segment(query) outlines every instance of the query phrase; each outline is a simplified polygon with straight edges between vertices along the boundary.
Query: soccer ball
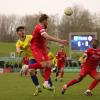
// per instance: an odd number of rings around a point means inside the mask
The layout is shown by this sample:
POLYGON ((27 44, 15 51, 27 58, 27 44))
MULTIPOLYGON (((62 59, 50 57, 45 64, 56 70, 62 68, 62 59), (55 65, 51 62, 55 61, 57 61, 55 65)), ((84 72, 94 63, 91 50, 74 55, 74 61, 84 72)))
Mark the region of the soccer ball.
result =
POLYGON ((66 9, 65 7, 64 14, 67 16, 71 16, 73 14, 73 10, 69 7, 67 7, 66 9))

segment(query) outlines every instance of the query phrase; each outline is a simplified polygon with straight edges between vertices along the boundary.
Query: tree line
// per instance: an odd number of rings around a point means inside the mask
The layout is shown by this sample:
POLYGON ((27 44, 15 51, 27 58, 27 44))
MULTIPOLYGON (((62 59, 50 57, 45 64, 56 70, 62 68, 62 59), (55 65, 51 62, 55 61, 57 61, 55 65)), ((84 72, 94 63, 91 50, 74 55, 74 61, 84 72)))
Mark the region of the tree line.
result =
MULTIPOLYGON (((69 33, 72 32, 97 32, 98 34, 98 38, 100 41, 100 15, 98 14, 92 14, 86 9, 76 5, 72 7, 74 14, 73 15, 69 17, 70 16, 66 16, 64 15, 60 17, 62 18, 59 18, 59 16, 55 14, 56 15, 49 15, 49 19, 48 32, 49 33, 57 37, 63 38, 64 39, 68 39, 69 33)), ((38 22, 38 19, 40 14, 36 15, 36 14, 32 15, 19 16, 15 15, 0 15, 0 41, 3 42, 15 42, 17 39, 16 31, 16 27, 18 27, 20 25, 24 25, 26 28, 26 33, 28 34, 32 34, 32 32, 35 26, 38 22)))

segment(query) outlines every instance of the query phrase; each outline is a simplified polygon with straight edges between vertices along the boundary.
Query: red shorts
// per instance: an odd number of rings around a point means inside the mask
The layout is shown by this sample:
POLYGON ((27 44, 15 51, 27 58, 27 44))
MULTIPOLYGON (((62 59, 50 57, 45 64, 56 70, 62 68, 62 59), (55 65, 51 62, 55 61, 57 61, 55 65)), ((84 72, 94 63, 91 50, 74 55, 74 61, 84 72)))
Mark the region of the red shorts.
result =
POLYGON ((64 67, 65 63, 64 65, 64 62, 60 62, 58 60, 57 64, 57 67, 60 68, 64 67))
POLYGON ((56 67, 56 72, 60 72, 64 71, 64 67, 56 67))
POLYGON ((88 73, 92 78, 96 78, 94 77, 98 76, 99 73, 98 73, 96 69, 92 69, 84 67, 82 67, 80 71, 80 76, 83 77, 85 77, 88 73))
POLYGON ((37 62, 46 61, 50 60, 48 56, 47 50, 44 50, 37 48, 33 49, 32 48, 32 53, 34 57, 37 62))

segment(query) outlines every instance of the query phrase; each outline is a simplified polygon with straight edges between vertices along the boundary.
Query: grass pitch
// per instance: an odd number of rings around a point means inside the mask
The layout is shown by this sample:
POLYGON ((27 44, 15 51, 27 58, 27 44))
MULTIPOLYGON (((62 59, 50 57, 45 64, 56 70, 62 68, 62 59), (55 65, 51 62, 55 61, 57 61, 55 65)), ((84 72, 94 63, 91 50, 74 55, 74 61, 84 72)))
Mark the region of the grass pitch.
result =
MULTIPOLYGON (((84 92, 88 86, 92 81, 92 79, 91 78, 87 76, 82 82, 71 87, 66 91, 65 95, 61 95, 61 89, 64 83, 65 83, 72 79, 78 75, 78 73, 66 73, 64 77, 63 82, 58 82, 60 81, 56 82, 54 80, 54 74, 52 75, 52 79, 54 84, 56 88, 56 91, 55 96, 52 96, 52 92, 50 91, 48 91, 44 89, 42 89, 42 93, 41 94, 37 96, 33 96, 33 92, 35 91, 35 88, 31 81, 30 77, 20 77, 19 73, 11 73, 9 74, 0 74, 0 100, 99 100, 100 98, 100 84, 98 84, 98 85, 93 91, 94 95, 92 97, 88 97, 84 95, 84 92)), ((40 75, 39 76, 40 83, 42 86, 42 79, 40 75)))

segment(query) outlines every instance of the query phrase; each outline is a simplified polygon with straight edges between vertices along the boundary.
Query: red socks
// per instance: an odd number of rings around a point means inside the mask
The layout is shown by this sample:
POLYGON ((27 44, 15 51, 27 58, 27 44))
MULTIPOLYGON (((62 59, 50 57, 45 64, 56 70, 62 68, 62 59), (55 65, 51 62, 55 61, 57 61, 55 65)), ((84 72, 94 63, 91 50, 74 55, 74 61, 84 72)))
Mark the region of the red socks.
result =
POLYGON ((50 77, 51 72, 51 68, 45 68, 44 77, 45 81, 48 81, 50 77))
POLYGON ((67 85, 67 87, 69 87, 79 82, 75 79, 73 80, 71 80, 67 85))
POLYGON ((64 72, 63 70, 61 73, 60 79, 61 78, 63 78, 64 72))
POLYGON ((94 80, 90 85, 88 88, 90 90, 91 90, 97 86, 97 85, 100 81, 98 80, 94 80))
MULTIPOLYGON (((50 77, 51 72, 51 68, 45 68, 44 75, 45 82, 46 81, 48 81, 50 77)), ((37 63, 33 64, 29 64, 29 69, 42 69, 43 68, 40 63, 37 63)))

